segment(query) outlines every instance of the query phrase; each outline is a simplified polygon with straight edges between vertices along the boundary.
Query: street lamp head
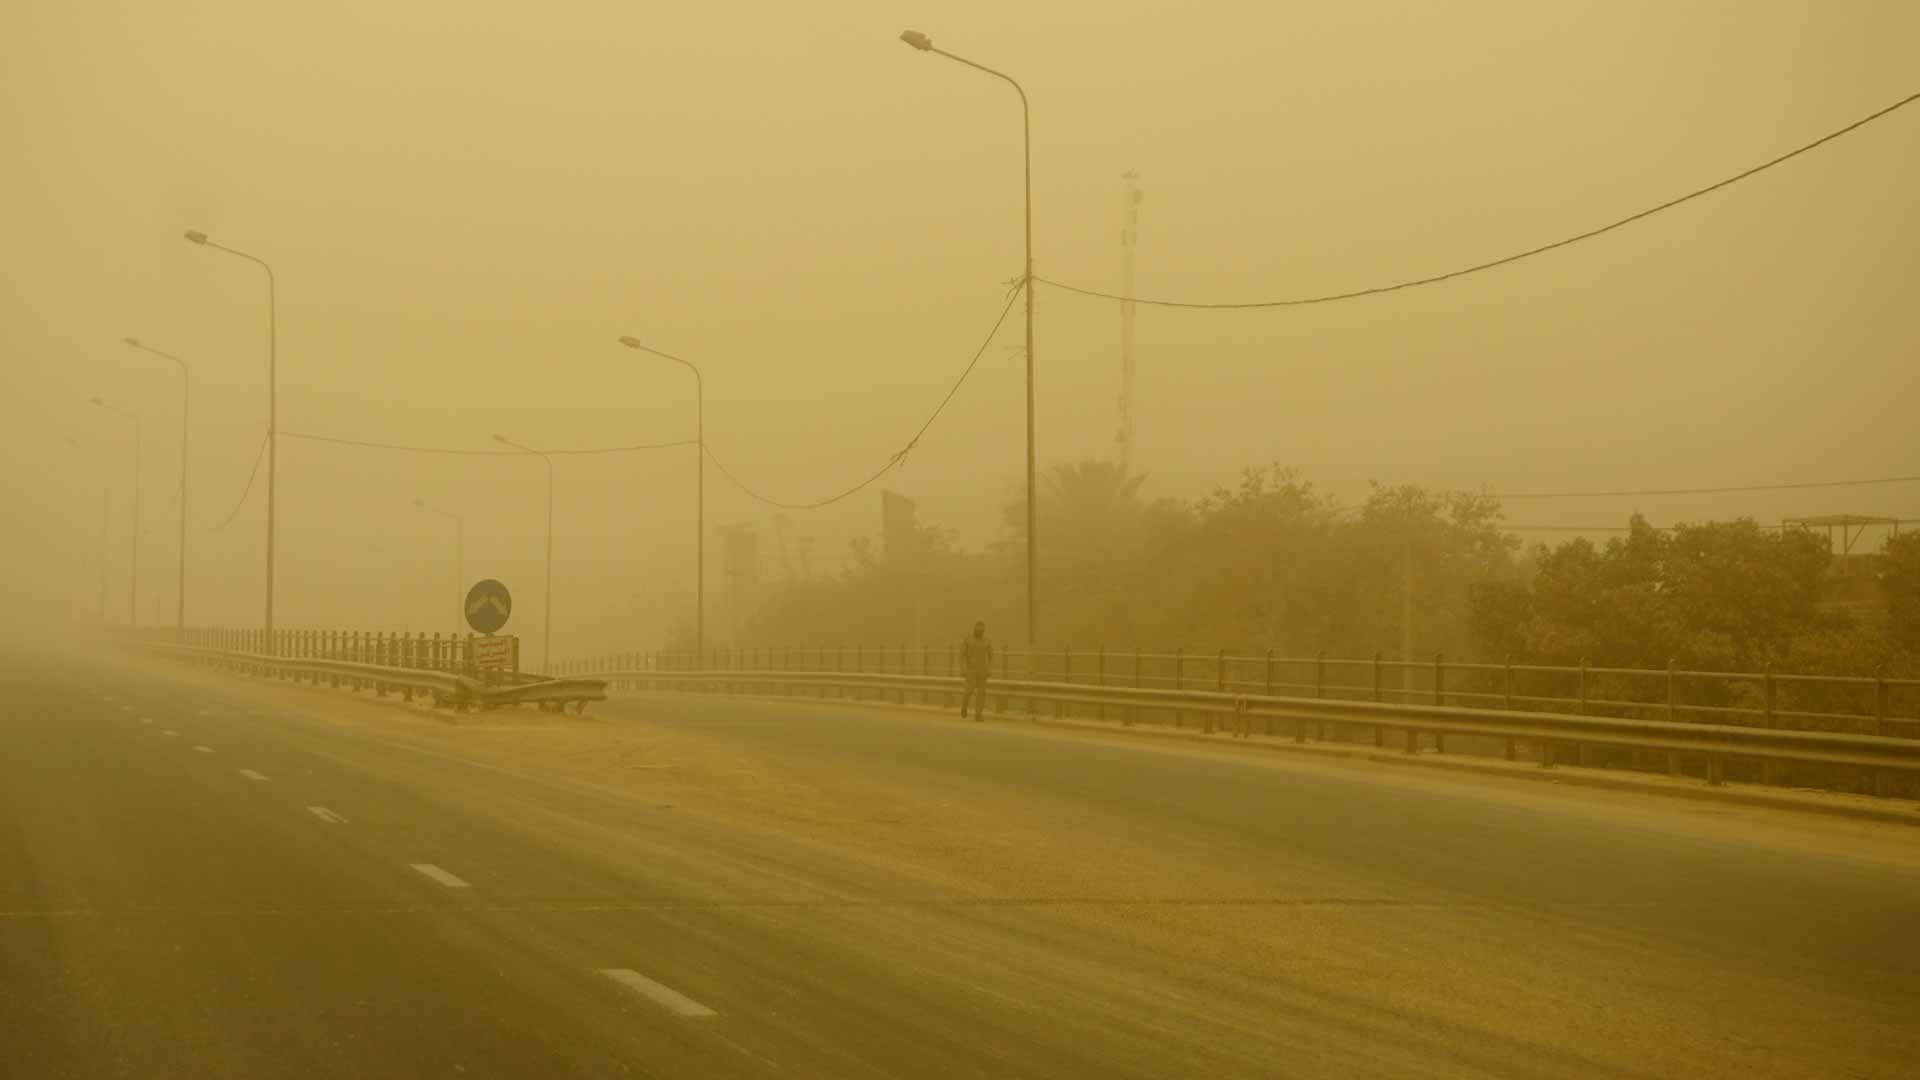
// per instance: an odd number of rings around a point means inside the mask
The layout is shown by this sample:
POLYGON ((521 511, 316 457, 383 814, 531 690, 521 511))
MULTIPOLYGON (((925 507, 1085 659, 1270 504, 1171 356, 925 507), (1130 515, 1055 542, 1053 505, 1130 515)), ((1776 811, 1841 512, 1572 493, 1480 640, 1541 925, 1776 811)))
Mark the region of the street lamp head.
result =
POLYGON ((425 509, 426 505, 422 498, 417 497, 412 500, 412 504, 417 508, 425 509))
POLYGON ((184 237, 191 242, 202 245, 207 244, 209 239, 206 233, 196 230, 187 230, 184 237))
POLYGON ((137 338, 131 337, 126 337, 122 340, 131 347, 140 348, 141 344, 137 338))
POLYGON ((494 442, 509 446, 516 446, 513 442, 503 435, 498 433, 491 435, 494 442))
POLYGON ((102 398, 96 395, 89 399, 91 403, 96 406, 104 407, 105 403, 102 398))
POLYGON ((630 348, 638 349, 644 348, 642 344, 636 337, 630 336, 622 336, 618 339, 620 344, 630 348))
POLYGON ((905 30, 900 35, 900 39, 917 50, 928 51, 933 48, 932 39, 927 35, 915 30, 905 30))

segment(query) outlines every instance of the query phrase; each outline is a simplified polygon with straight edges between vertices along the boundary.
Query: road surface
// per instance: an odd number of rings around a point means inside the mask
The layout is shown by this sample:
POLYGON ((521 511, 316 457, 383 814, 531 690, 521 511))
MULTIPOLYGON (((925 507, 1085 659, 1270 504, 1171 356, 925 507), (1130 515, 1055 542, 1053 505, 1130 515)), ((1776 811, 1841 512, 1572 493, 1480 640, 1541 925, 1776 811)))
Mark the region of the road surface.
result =
POLYGON ((524 711, 453 722, 417 705, 165 665, 13 654, 0 659, 0 1067, 7 1077, 1703 1077, 1914 1077, 1920 1058, 1920 830, 1480 778, 1414 776, 1367 762, 1337 764, 829 704, 779 704, 668 696, 616 700, 577 720, 524 711))

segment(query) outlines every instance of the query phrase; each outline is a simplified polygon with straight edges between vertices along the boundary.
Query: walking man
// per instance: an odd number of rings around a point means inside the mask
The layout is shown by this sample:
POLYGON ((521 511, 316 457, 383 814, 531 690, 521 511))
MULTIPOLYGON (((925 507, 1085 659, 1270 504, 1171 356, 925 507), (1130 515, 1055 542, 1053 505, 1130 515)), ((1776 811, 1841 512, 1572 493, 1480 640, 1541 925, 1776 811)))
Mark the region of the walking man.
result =
POLYGON ((990 641, 985 637, 985 621, 976 621, 972 635, 962 642, 962 665, 965 681, 961 709, 963 717, 967 717, 969 702, 973 702, 973 720, 982 720, 986 703, 987 683, 991 669, 993 649, 990 641))

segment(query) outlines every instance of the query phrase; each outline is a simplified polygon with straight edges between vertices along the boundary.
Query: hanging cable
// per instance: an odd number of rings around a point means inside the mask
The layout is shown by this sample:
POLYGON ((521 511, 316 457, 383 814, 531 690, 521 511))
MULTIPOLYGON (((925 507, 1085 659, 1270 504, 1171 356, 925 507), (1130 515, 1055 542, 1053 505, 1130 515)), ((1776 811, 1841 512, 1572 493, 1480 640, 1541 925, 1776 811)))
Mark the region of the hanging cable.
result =
POLYGON ((985 354, 1011 311, 1019 295, 1018 281, 1010 291, 1006 303, 978 348, 962 372, 916 433, 875 472, 849 488, 829 497, 812 502, 793 503, 776 500, 751 489, 709 450, 705 451, 706 457, 725 477, 750 498, 777 508, 795 510, 817 509, 848 498, 876 482, 903 462, 951 401, 985 354))
MULTIPOLYGON (((521 451, 511 450, 417 446, 294 432, 281 432, 281 437, 331 444, 411 453, 474 456, 523 456, 521 451)), ((558 449, 544 452, 556 455, 595 455, 631 452, 693 445, 695 440, 683 439, 671 441, 604 447, 558 449)))
POLYGON ((1602 226, 1546 244, 1500 258, 1435 275, 1390 284, 1344 292, 1296 298, 1248 302, 1194 302, 1130 296, 1086 288, 1037 276, 1035 280, 1063 291, 1103 299, 1172 308, 1199 309, 1247 309, 1304 306, 1368 297, 1442 282, 1506 265, 1590 239, 1682 204, 1761 173, 1920 100, 1920 93, 1915 93, 1806 144, 1742 172, 1602 226))
POLYGON ((232 510, 223 522, 207 532, 217 532, 224 530, 236 517, 245 504, 249 496, 261 462, 264 459, 270 433, 264 435, 256 455, 256 458, 244 489, 232 510))
POLYGON ((1776 483, 1739 486, 1663 489, 1592 490, 1521 492, 1488 492, 1489 497, 1504 500, 1661 496, 1720 494, 1894 484, 1920 481, 1920 475, 1905 475, 1882 478, 1776 483))

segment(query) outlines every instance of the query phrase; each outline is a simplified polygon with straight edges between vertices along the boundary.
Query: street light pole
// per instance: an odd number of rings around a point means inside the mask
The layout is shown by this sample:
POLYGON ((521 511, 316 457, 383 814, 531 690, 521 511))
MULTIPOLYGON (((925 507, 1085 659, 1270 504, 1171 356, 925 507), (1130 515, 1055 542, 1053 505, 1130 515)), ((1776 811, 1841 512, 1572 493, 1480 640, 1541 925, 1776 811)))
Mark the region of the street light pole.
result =
POLYGON ((177 586, 176 591, 176 641, 184 641, 184 594, 186 561, 188 442, 190 403, 190 376, 186 363, 178 357, 144 344, 135 338, 128 337, 122 340, 130 346, 174 362, 179 368, 182 379, 182 410, 180 444, 181 462, 178 492, 179 513, 177 586))
POLYGON ((456 634, 465 616, 465 607, 463 538, 464 526, 463 517, 459 514, 430 505, 421 498, 416 497, 412 502, 415 507, 427 512, 451 518, 456 526, 456 601, 457 617, 454 627, 456 634))
POLYGON ((1037 526, 1034 381, 1034 290, 1033 265, 1030 107, 1024 88, 1007 74, 935 47, 927 34, 908 29, 899 36, 901 40, 917 50, 933 53, 1001 79, 1013 87, 1020 99, 1023 122, 1023 151, 1025 266, 1022 280, 1025 296, 1026 407, 1026 619, 1027 641, 1030 648, 1037 647, 1037 526))
POLYGON ((618 340, 624 346, 676 362, 691 372, 696 382, 696 634, 694 654, 697 659, 704 649, 704 468, 706 454, 704 444, 704 392, 703 379, 699 370, 694 364, 682 358, 648 346, 632 336, 622 336, 618 340))
POLYGON ((547 535, 543 639, 542 658, 543 673, 551 674, 550 633, 551 629, 553 511, 553 469, 551 457, 548 453, 531 448, 499 434, 494 434, 492 439, 503 444, 541 458, 546 465, 548 478, 547 491, 547 535))
POLYGON ((269 298, 269 347, 266 509, 266 578, 264 622, 266 651, 271 656, 274 652, 274 608, 277 436, 277 305, 275 277, 271 265, 256 256, 211 241, 205 232, 190 230, 185 233, 187 241, 227 253, 254 263, 264 270, 267 278, 269 298))
POLYGON ((141 425, 138 414, 109 404, 96 395, 91 400, 92 404, 119 414, 131 421, 134 428, 134 455, 132 505, 132 522, 130 534, 129 630, 137 626, 138 553, 140 534, 140 524, 141 452, 142 448, 141 425))

